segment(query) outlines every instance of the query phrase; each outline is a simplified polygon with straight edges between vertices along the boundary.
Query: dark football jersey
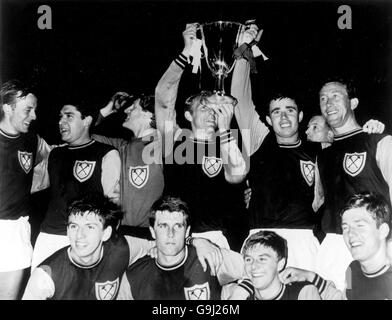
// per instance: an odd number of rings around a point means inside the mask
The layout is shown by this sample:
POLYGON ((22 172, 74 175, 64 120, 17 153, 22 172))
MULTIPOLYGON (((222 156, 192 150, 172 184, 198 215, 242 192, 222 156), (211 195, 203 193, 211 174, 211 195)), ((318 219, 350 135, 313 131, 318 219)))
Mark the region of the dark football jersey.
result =
POLYGON ((291 145, 279 145, 276 141, 275 136, 269 135, 257 151, 251 157, 249 177, 249 182, 252 189, 252 194, 249 207, 250 211, 250 225, 251 229, 258 228, 313 228, 316 216, 312 208, 312 204, 314 196, 315 163, 317 154, 320 148, 318 144, 301 141, 291 145))
POLYGON ((39 266, 48 272, 54 282, 55 290, 52 300, 114 300, 117 296, 123 274, 129 264, 130 256, 128 243, 123 236, 118 238, 106 241, 103 246, 102 257, 95 265, 87 267, 82 266, 71 260, 69 256, 69 246, 61 249, 43 262, 39 266))
POLYGON ((373 134, 369 135, 358 128, 358 130, 341 136, 336 136, 332 146, 322 150, 318 160, 320 175, 325 197, 324 208, 322 215, 322 228, 325 232, 342 233, 340 213, 344 204, 348 197, 360 192, 375 192, 381 194, 390 202, 389 195, 389 188, 377 164, 376 156, 377 144, 385 135, 373 134))
POLYGON ((392 300, 392 267, 387 265, 380 270, 372 274, 365 274, 362 270, 359 261, 353 261, 348 268, 346 274, 346 283, 347 281, 346 295, 347 299, 352 300, 392 300))
POLYGON ((131 288, 132 297, 136 300, 220 300, 221 296, 221 286, 216 276, 211 276, 209 268, 204 272, 196 254, 196 250, 192 247, 187 246, 184 259, 179 264, 169 267, 164 267, 158 264, 156 259, 146 256, 138 260, 127 269, 126 274, 127 279, 131 288))
POLYGON ((31 206, 30 201, 30 192, 32 184, 35 160, 37 151, 38 139, 37 135, 33 133, 20 134, 16 135, 9 135, 0 129, 0 219, 10 219, 15 220, 23 216, 29 216, 31 206))
POLYGON ((176 142, 174 146, 174 153, 164 159, 165 163, 164 170, 165 183, 164 194, 179 197, 188 204, 190 210, 193 232, 202 232, 214 230, 220 230, 225 232, 227 223, 227 218, 240 215, 240 211, 243 210, 243 186, 240 184, 231 184, 226 181, 220 149, 219 136, 213 141, 203 141, 197 140, 184 136, 182 140, 176 142))
POLYGON ((114 150, 114 147, 92 140, 88 143, 77 147, 66 146, 53 149, 49 157, 48 169, 50 180, 50 199, 47 212, 41 228, 43 232, 62 235, 66 235, 67 220, 66 209, 74 200, 89 192, 94 192, 103 194, 103 189, 101 180, 102 172, 102 159, 109 151, 114 150))

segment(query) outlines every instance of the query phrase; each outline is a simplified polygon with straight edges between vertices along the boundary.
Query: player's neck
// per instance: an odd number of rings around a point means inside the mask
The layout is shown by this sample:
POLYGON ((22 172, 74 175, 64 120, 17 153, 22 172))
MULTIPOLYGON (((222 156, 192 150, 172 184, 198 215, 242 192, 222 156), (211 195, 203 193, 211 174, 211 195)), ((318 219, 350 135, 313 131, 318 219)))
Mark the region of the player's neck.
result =
POLYGON ((330 146, 332 144, 329 142, 321 142, 321 146, 323 150, 324 149, 330 146))
POLYGON ((278 279, 280 278, 276 277, 275 278, 268 287, 269 288, 261 289, 255 289, 255 297, 259 300, 271 300, 276 298, 280 293, 282 289, 283 285, 283 283, 278 279))
POLYGON ((386 265, 390 263, 387 256, 386 245, 381 245, 378 251, 370 258, 365 261, 360 261, 362 271, 366 273, 367 274, 372 274, 377 272, 381 269, 386 265))
POLYGON ((361 127, 357 122, 355 118, 350 118, 340 127, 336 127, 332 128, 333 131, 335 136, 345 134, 361 128, 361 127))
POLYGON ((12 135, 18 135, 19 133, 10 123, 10 122, 5 119, 3 119, 0 123, 0 129, 6 133, 12 135))
POLYGON ((212 141, 214 137, 215 133, 215 130, 212 128, 208 128, 204 129, 193 129, 192 132, 192 136, 194 139, 201 140, 205 140, 212 141))
POLYGON ((276 139, 279 145, 280 144, 287 145, 291 145, 297 143, 299 140, 298 133, 295 134, 295 135, 288 137, 283 137, 276 135, 276 139))
POLYGON ((68 252, 71 261, 82 267, 88 268, 93 266, 98 263, 101 259, 103 255, 103 246, 101 246, 90 255, 86 257, 82 257, 78 256, 74 250, 73 251, 71 246, 69 250, 68 252))
POLYGON ((135 132, 135 137, 138 138, 146 137, 147 136, 152 134, 153 132, 154 134, 155 129, 150 127, 146 128, 143 128, 145 129, 139 131, 137 134, 135 132))
POLYGON ((184 260, 186 251, 185 250, 185 246, 177 255, 173 256, 168 256, 163 254, 163 253, 158 251, 157 256, 157 262, 163 267, 171 267, 175 266, 179 264, 184 260))
POLYGON ((86 135, 82 136, 78 139, 68 144, 73 147, 78 146, 80 146, 86 144, 91 141, 91 139, 90 135, 86 135))

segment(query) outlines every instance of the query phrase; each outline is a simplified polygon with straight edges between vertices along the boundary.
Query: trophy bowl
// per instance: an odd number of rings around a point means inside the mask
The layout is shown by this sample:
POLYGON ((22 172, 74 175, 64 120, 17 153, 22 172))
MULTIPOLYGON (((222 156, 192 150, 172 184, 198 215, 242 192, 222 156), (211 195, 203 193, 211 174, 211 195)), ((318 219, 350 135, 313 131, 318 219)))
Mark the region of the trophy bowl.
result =
POLYGON ((242 23, 227 21, 217 21, 200 24, 197 30, 200 32, 202 43, 202 50, 204 58, 209 69, 215 79, 215 92, 225 95, 224 84, 224 79, 230 74, 234 67, 236 60, 233 54, 235 49, 237 48, 241 32, 245 27, 242 23))

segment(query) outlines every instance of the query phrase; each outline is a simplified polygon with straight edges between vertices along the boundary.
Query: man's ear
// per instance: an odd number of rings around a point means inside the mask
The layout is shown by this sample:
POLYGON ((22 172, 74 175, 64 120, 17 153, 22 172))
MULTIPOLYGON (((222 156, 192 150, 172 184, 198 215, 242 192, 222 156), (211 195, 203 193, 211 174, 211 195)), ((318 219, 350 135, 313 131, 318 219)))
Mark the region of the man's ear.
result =
POLYGON ((111 226, 109 226, 105 228, 104 231, 102 238, 103 243, 104 242, 108 240, 111 236, 112 235, 112 231, 113 231, 111 226))
POLYGON ((12 114, 13 109, 10 104, 3 104, 2 107, 4 114, 8 114, 8 115, 12 114))
POLYGON ((154 240, 156 239, 156 235, 154 229, 150 226, 149 225, 149 229, 152 236, 154 240))
POLYGON ((266 116, 266 120, 269 125, 272 126, 272 122, 270 117, 268 116, 266 116))
POLYGON ((188 226, 186 230, 185 237, 188 237, 190 233, 190 226, 188 226))
POLYGON ((184 115, 186 119, 190 122, 192 122, 193 118, 191 113, 189 111, 185 111, 184 115))
POLYGON ((390 230, 390 228, 387 223, 385 223, 385 222, 381 224, 379 228, 381 238, 384 239, 386 239, 388 237, 390 230))
POLYGON ((357 98, 354 98, 350 99, 351 110, 357 109, 355 108, 357 107, 359 103, 359 99, 357 98))
POLYGON ((89 127, 91 125, 92 121, 92 116, 88 116, 82 121, 84 121, 84 125, 89 127))
POLYGON ((334 134, 332 130, 330 128, 327 133, 327 136, 328 142, 332 142, 334 138, 334 134))
POLYGON ((298 122, 300 123, 302 121, 303 117, 303 111, 300 111, 299 113, 299 117, 298 122))
POLYGON ((278 263, 278 271, 279 273, 284 270, 284 269, 286 265, 286 260, 287 259, 283 258, 279 260, 278 263))

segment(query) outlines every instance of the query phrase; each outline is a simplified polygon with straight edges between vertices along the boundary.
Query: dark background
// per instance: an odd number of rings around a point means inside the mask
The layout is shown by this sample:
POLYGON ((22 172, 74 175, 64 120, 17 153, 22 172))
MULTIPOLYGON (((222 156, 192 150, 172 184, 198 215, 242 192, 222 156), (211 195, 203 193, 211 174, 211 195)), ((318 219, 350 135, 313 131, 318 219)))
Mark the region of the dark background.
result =
MULTIPOLYGON (((11 78, 21 78, 35 83, 38 100, 38 118, 33 128, 50 143, 59 143, 57 124, 59 108, 71 97, 82 96, 98 107, 105 105, 114 92, 124 90, 133 93, 140 92, 153 93, 157 82, 172 60, 183 48, 182 32, 186 23, 225 20, 244 22, 249 19, 255 19, 264 32, 259 46, 270 59, 266 62, 257 59, 258 73, 252 78, 254 99, 260 112, 264 111, 263 97, 275 86, 288 86, 297 93, 298 99, 305 112, 304 128, 310 116, 319 112, 318 101, 318 92, 324 79, 330 75, 344 75, 356 80, 360 104, 356 112, 360 124, 371 117, 385 122, 389 133, 392 128, 392 65, 391 61, 392 45, 392 3, 385 1, 274 2, 256 1, 105 1, 6 1, 2 0, 1 80, 5 81, 11 78), (338 17, 338 7, 343 4, 350 5, 352 12, 352 30, 340 30, 337 25, 338 17), (37 26, 39 15, 37 11, 40 4, 50 5, 52 12, 52 30, 40 30, 37 26)), ((199 87, 212 89, 212 85, 205 67, 202 78, 185 73, 181 85, 177 108, 181 108, 184 98, 189 94, 196 92, 199 87)), ((109 134, 115 134, 120 131, 114 126, 109 134)), ((225 87, 229 90, 229 80, 225 87)))

